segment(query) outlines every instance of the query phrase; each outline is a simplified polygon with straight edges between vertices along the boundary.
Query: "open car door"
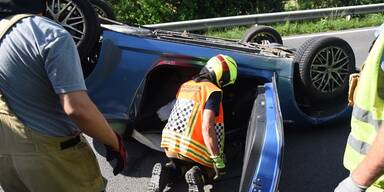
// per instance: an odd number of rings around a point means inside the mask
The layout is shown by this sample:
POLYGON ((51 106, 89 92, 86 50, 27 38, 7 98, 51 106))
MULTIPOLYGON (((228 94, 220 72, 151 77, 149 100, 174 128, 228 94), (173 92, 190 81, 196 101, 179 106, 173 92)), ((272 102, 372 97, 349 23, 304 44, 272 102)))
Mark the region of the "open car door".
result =
POLYGON ((276 86, 275 77, 273 77, 273 81, 258 87, 258 94, 256 99, 255 99, 248 127, 247 134, 241 179, 239 191, 243 192, 247 191, 248 192, 260 191, 265 192, 273 192, 278 191, 278 186, 282 163, 283 141, 283 127, 282 120, 276 86))

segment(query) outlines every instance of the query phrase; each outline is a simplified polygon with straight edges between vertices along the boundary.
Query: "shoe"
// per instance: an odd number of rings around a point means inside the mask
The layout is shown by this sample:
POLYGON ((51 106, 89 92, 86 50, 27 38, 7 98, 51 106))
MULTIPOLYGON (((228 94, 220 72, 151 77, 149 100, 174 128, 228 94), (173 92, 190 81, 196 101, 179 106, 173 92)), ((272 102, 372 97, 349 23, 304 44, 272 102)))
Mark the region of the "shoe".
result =
POLYGON ((167 175, 165 170, 161 163, 156 163, 153 168, 152 172, 152 176, 148 186, 148 188, 147 192, 162 192, 165 187, 167 183, 167 175))
POLYGON ((201 169, 197 166, 195 166, 186 172, 185 177, 186 181, 188 185, 188 192, 204 192, 204 186, 203 177, 201 169))

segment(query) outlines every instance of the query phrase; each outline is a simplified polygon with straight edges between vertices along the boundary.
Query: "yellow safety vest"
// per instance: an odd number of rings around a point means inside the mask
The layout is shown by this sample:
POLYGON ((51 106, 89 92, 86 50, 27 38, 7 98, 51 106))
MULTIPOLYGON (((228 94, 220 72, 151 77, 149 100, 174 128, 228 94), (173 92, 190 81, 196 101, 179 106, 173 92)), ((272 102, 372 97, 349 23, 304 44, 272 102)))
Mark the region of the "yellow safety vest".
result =
MULTIPOLYGON (((347 144, 344 156, 344 165, 348 170, 353 171, 366 155, 370 146, 375 138, 384 118, 384 74, 381 68, 383 49, 384 51, 384 33, 382 32, 374 45, 365 62, 365 64, 360 74, 360 78, 356 89, 353 109, 351 121, 351 132, 348 138, 347 144)), ((375 186, 382 188, 384 188, 384 175, 375 182, 375 186)))
MULTIPOLYGON (((183 84, 178 91, 175 105, 164 129, 162 135, 161 147, 166 149, 171 152, 179 154, 207 167, 213 167, 213 162, 204 141, 202 133, 202 123, 204 107, 210 95, 216 91, 223 92, 216 86, 209 82, 196 82, 192 80, 183 84)), ((220 152, 223 152, 224 146, 224 120, 222 104, 220 103, 219 113, 215 120, 215 128, 220 152)))

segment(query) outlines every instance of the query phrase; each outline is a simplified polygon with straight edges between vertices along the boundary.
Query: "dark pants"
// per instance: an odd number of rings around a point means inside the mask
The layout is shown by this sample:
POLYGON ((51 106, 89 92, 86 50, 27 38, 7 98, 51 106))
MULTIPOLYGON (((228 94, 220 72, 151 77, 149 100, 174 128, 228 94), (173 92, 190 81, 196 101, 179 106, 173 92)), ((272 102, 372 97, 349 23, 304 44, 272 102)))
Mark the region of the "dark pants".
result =
POLYGON ((213 176, 215 175, 215 172, 213 168, 207 167, 192 161, 183 160, 176 158, 170 158, 169 156, 169 161, 166 165, 169 169, 170 170, 169 175, 169 179, 171 182, 176 180, 180 178, 184 178, 185 173, 193 167, 198 166, 202 171, 205 185, 206 184, 211 184, 213 180, 213 176))

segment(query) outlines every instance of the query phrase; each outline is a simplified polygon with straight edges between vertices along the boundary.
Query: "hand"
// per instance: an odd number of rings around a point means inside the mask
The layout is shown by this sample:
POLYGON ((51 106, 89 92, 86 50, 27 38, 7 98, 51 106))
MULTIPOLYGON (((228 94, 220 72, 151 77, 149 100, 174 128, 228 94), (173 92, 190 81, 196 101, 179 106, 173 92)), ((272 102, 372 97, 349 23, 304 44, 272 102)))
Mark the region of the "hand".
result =
POLYGON ((334 192, 365 192, 367 188, 367 186, 362 186, 353 181, 352 177, 350 176, 348 177, 338 184, 339 185, 335 188, 334 192))
POLYGON ((213 167, 215 171, 215 176, 214 176, 213 180, 219 180, 222 176, 226 174, 225 164, 223 158, 219 155, 217 156, 211 156, 211 157, 213 161, 213 165, 214 165, 213 167))
POLYGON ((117 159, 117 161, 116 165, 113 170, 114 175, 116 175, 120 173, 125 167, 127 163, 127 152, 124 146, 124 144, 122 138, 119 134, 115 132, 115 134, 118 140, 119 146, 119 150, 117 151, 113 150, 112 147, 106 145, 106 158, 109 162, 115 159, 117 159))

